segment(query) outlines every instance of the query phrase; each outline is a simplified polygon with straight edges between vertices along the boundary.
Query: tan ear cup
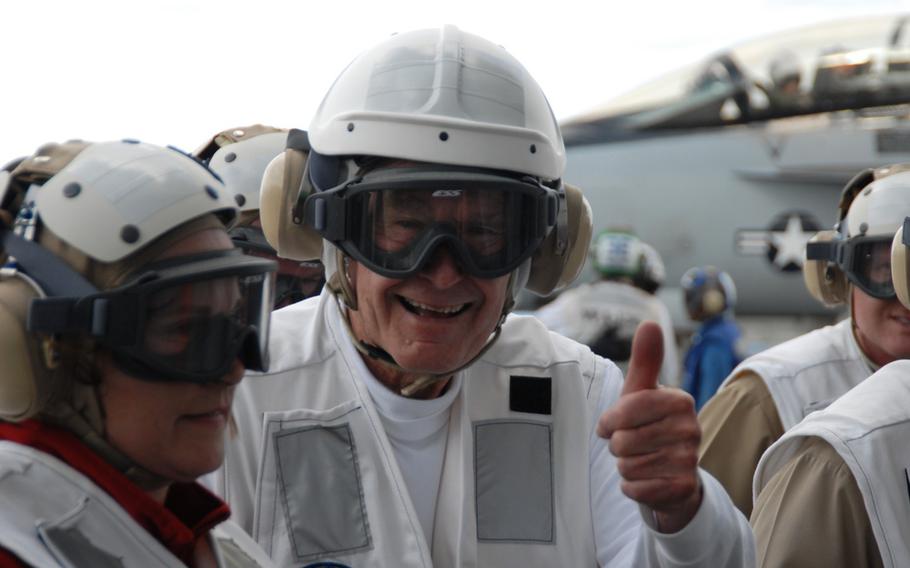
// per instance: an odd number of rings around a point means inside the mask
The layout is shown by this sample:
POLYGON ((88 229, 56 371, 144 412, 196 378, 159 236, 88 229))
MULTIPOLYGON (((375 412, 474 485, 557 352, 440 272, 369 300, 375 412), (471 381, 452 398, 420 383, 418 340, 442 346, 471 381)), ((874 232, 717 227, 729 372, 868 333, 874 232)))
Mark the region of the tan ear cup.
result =
MULTIPOLYGON (((810 260, 806 258, 804 252, 803 274, 805 285, 812 296, 827 306, 832 307, 845 303, 848 295, 848 285, 846 277, 841 270, 828 261, 820 260, 810 260)), ((839 235, 833 229, 819 232, 810 239, 808 243, 823 242, 830 242, 839 235)))
POLYGON ((533 257, 529 276, 526 288, 539 295, 547 296, 571 283, 578 275, 583 267, 587 257, 593 230, 592 214, 590 205, 579 188, 566 183, 564 187, 566 196, 567 216, 565 229, 568 233, 566 250, 560 255, 557 250, 557 233, 559 226, 553 229, 533 257))
POLYGON ((905 219, 904 224, 896 233, 892 242, 891 255, 891 268, 893 285, 897 296, 901 303, 910 310, 910 274, 907 273, 910 268, 910 262, 908 262, 908 255, 910 251, 903 241, 904 230, 910 221, 910 217, 905 219))
POLYGON ((28 307, 31 299, 37 296, 36 292, 24 281, 17 277, 0 281, 0 361, 3 361, 3 371, 0 375, 0 419, 15 422, 27 419, 39 412, 46 401, 48 386, 47 371, 42 363, 38 341, 26 329, 28 307))
POLYGON ((323 251, 322 237, 313 230, 302 223, 295 223, 293 215, 306 165, 306 154, 300 150, 288 149, 271 161, 264 172, 260 191, 260 220, 264 235, 279 257, 302 261, 320 259, 323 251))
POLYGON ((724 311, 725 301, 724 295, 720 290, 714 289, 710 289, 705 292, 702 299, 702 306, 705 317, 711 317, 724 311))

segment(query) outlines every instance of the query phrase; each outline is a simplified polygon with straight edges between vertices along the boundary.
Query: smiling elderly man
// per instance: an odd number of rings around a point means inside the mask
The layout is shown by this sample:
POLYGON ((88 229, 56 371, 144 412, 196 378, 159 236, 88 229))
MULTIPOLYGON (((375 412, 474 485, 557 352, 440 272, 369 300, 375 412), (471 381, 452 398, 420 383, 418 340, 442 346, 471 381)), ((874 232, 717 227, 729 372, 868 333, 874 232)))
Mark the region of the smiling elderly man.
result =
POLYGON ((617 367, 579 344, 549 332, 534 318, 508 316, 522 287, 546 294, 574 279, 583 264, 590 238, 590 211, 580 191, 561 183, 566 158, 560 133, 544 94, 520 64, 500 47, 449 27, 396 35, 353 61, 330 89, 309 128, 310 155, 304 167, 301 141, 290 135, 287 151, 268 166, 262 185, 262 227, 280 256, 301 259, 322 255, 329 283, 322 295, 274 314, 271 369, 237 394, 238 435, 229 450, 224 473, 216 482, 240 520, 280 564, 299 566, 328 560, 350 566, 750 566, 755 550, 748 525, 714 479, 695 467, 699 433, 691 397, 675 389, 656 389, 662 349, 658 326, 643 325, 626 383, 617 367))

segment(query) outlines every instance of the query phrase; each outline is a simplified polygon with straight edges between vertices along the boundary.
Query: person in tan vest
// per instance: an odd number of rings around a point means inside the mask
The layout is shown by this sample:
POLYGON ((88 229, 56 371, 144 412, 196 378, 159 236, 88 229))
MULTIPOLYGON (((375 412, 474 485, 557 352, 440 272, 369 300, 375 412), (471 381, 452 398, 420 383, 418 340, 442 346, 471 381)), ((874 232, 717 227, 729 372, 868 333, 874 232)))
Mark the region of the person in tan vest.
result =
MULTIPOLYGON (((763 455, 754 477, 753 492, 757 497, 752 517, 761 566, 892 568, 910 565, 910 543, 906 536, 910 511, 910 360, 896 360, 886 365, 824 410, 812 414, 788 432, 763 455)), ((908 216, 894 238, 891 253, 892 279, 896 294, 903 306, 910 307, 910 220, 908 216)))
POLYGON ((803 273, 810 293, 827 305, 848 304, 850 317, 833 326, 823 327, 757 354, 740 363, 698 415, 703 431, 699 463, 720 480, 739 508, 748 516, 752 508, 752 478, 761 454, 783 434, 810 413, 823 408, 868 377, 881 366, 895 360, 910 357, 910 312, 898 302, 890 279, 888 254, 892 237, 906 214, 910 214, 910 182, 900 166, 863 171, 851 180, 841 194, 836 230, 820 232, 808 243, 803 273))

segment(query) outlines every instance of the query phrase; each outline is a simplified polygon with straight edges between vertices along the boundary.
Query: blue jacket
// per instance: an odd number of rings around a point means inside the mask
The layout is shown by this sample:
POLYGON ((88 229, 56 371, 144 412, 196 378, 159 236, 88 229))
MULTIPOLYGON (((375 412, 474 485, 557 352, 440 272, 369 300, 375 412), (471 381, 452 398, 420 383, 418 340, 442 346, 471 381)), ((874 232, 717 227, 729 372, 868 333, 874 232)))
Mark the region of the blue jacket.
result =
POLYGON ((710 399, 730 372, 734 369, 741 359, 737 352, 736 344, 741 334, 736 324, 727 315, 721 315, 705 321, 695 335, 685 358, 683 388, 695 398, 697 411, 710 399))

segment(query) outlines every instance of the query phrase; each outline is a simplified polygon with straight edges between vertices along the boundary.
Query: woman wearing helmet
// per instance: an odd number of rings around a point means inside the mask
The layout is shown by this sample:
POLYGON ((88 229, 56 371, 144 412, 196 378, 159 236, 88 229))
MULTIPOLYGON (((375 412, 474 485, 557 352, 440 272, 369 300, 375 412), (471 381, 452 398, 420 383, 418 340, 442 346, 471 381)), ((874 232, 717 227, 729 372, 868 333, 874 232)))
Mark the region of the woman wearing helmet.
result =
POLYGON ((221 465, 234 390, 246 368, 265 370, 273 262, 243 256, 232 244, 225 230, 238 211, 218 178, 181 152, 131 141, 48 145, 7 172, 2 191, 5 222, 0 227, 0 248, 5 264, 0 271, 0 355, 5 367, 0 393, 0 564, 15 566, 269 566, 269 560, 239 528, 225 522, 230 513, 225 504, 194 481, 221 465))

